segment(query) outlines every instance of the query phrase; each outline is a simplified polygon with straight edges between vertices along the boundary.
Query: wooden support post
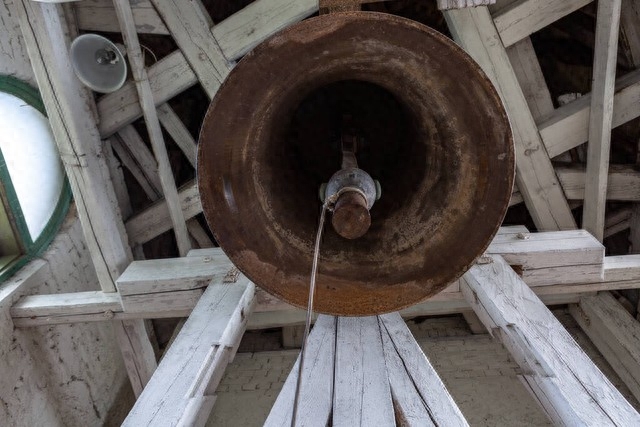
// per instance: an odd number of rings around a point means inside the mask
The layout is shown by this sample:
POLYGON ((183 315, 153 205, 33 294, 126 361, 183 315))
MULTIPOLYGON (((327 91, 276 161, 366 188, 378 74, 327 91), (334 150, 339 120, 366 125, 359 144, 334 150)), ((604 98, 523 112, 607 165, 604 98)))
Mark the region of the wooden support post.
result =
POLYGON ((495 24, 501 39, 505 47, 511 46, 520 40, 545 27, 574 11, 590 3, 593 0, 518 0, 513 2, 505 8, 501 8, 494 16, 495 24))
POLYGON ((169 211, 180 255, 185 256, 191 247, 184 216, 180 206, 178 195, 156 110, 152 91, 144 64, 131 9, 128 0, 114 0, 116 11, 122 30, 127 49, 127 55, 136 86, 145 121, 155 156, 158 163, 158 170, 163 191, 169 211))
POLYGON ((206 15, 205 8, 200 4, 200 0, 191 0, 187 2, 178 0, 151 0, 178 45, 197 76, 199 81, 211 100, 227 76, 231 68, 210 30, 210 17, 206 15))
MULTIPOLYGON (((334 374, 336 334, 336 316, 319 315, 308 339, 305 362, 303 368, 301 386, 296 424, 302 426, 326 426, 331 416, 334 374)), ((300 358, 297 359, 264 425, 266 427, 291 427, 291 422, 300 358)))
POLYGON ((504 103, 512 125, 516 147, 516 182, 521 193, 538 229, 542 231, 577 228, 574 219, 536 126, 505 49, 499 39, 498 33, 486 7, 464 9, 444 11, 445 18, 455 40, 477 61, 495 85, 504 103))
POLYGON ((255 286, 243 277, 237 283, 225 284, 219 282, 210 284, 171 346, 165 354, 160 364, 124 422, 123 426, 139 427, 144 426, 203 426, 213 406, 215 390, 221 379, 228 363, 232 360, 245 329, 247 318, 253 307, 255 286))
POLYGON ((596 41, 594 55, 591 104, 589 124, 589 137, 582 226, 602 242, 604 231, 606 197, 612 122, 615 76, 617 61, 619 24, 620 20, 621 0, 599 1, 598 6, 596 30, 596 41))
MULTIPOLYGON (((333 426, 344 426, 395 425, 396 421, 402 426, 467 426, 466 421, 399 314, 394 313, 382 316, 360 317, 345 317, 319 316, 309 338, 302 380, 296 425, 317 426, 326 426, 330 418, 333 426)), ((298 359, 286 381, 264 425, 269 426, 291 426, 292 409, 298 374, 298 359)))
POLYGON ((196 164, 197 145, 195 140, 177 115, 169 105, 166 103, 157 107, 157 111, 160 122, 167 132, 182 151, 190 164, 195 168, 196 164))
POLYGON ((569 306, 571 314, 635 397, 640 400, 640 323, 631 316, 613 297, 609 292, 602 292, 595 296, 582 298, 578 304, 573 304, 569 306))
POLYGON ((483 264, 476 264, 463 277, 465 282, 461 284, 462 292, 468 302, 493 336, 501 341, 510 352, 523 371, 522 380, 526 387, 537 399, 553 422, 562 425, 574 425, 579 424, 605 426, 623 426, 640 424, 640 416, 582 350, 554 316, 533 292, 517 275, 501 256, 482 257, 483 264))
MULTIPOLYGON (((84 235, 102 291, 114 292, 116 279, 132 260, 132 254, 128 244, 113 185, 110 179, 106 162, 91 106, 93 100, 86 89, 81 86, 72 69, 68 53, 69 41, 65 35, 64 23, 59 19, 62 15, 59 5, 17 0, 14 4, 31 62, 73 193, 84 235)), ((120 342, 125 365, 137 395, 157 365, 143 320, 133 320, 115 324, 115 330, 120 342), (136 340, 124 339, 123 329, 136 336, 136 340)))

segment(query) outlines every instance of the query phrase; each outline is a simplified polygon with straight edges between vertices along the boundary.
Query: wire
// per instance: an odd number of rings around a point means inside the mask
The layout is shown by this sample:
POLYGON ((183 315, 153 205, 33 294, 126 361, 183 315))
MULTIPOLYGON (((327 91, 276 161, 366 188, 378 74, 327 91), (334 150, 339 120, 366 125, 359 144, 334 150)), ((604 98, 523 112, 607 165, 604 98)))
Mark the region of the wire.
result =
POLYGON ((307 341, 310 329, 311 320, 313 311, 313 307, 318 261, 320 249, 321 238, 324 226, 326 212, 331 202, 327 200, 322 207, 317 234, 315 243, 310 283, 305 326, 298 367, 298 373, 294 398, 291 422, 291 427, 295 427, 295 423, 297 415, 298 405, 302 379, 302 375, 307 341))

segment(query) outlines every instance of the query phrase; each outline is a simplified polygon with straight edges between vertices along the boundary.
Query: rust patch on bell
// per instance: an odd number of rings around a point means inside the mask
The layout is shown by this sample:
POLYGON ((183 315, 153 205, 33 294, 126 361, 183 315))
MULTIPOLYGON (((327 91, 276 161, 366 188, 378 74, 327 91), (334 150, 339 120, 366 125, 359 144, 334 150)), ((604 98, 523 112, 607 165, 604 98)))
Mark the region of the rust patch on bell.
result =
POLYGON ((340 166, 340 148, 335 145, 336 120, 347 108, 365 141, 358 151, 358 165, 381 183, 382 197, 371 209, 370 228, 356 240, 344 239, 328 225, 321 246, 315 305, 317 312, 341 315, 370 315, 398 310, 433 296, 461 276, 484 252, 502 222, 511 195, 515 167, 513 140, 507 116, 495 89, 476 63, 450 39, 418 23, 396 16, 365 12, 351 12, 319 16, 291 26, 256 48, 235 67, 211 103, 200 134, 197 173, 204 214, 217 241, 237 267, 259 287, 295 306, 306 307, 314 239, 320 211, 318 189, 340 166))

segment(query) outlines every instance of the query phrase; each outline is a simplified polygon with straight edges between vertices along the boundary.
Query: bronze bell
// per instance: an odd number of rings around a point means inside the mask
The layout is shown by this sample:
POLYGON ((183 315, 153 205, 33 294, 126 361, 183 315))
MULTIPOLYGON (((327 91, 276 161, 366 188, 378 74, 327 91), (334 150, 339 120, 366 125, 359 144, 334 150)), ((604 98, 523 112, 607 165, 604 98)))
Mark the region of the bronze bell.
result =
MULTIPOLYGON (((462 275, 486 248, 499 227, 508 205, 514 178, 514 149, 509 121, 496 90, 477 64, 460 48, 443 35, 416 22, 390 15, 367 12, 321 15, 285 29, 245 56, 230 74, 208 109, 200 136, 198 159, 198 183, 205 215, 218 243, 240 270, 266 291, 296 306, 306 307, 314 241, 320 211, 319 188, 342 167, 346 156, 354 155, 358 167, 379 182, 382 195, 366 213, 359 207, 354 215, 370 216, 368 225, 349 215, 348 224, 364 227, 364 234, 352 240, 339 235, 333 227, 327 225, 321 246, 314 311, 339 315, 371 315, 397 310, 432 296, 462 275)), ((362 205, 354 192, 351 202, 362 205)))

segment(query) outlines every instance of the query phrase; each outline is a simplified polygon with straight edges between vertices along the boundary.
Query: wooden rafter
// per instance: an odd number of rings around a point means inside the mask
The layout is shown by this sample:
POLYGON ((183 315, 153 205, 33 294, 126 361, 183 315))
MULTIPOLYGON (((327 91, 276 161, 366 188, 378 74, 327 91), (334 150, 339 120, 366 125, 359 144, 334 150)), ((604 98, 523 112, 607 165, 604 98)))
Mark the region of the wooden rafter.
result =
POLYGON ((482 264, 476 264, 465 274, 461 289, 466 299, 492 335, 503 343, 521 368, 523 383, 535 397, 553 422, 562 425, 582 424, 604 426, 622 426, 640 424, 640 416, 582 350, 554 316, 533 292, 501 257, 493 256, 482 264))
MULTIPOLYGON (((71 185, 87 245, 103 292, 114 292, 116 279, 131 261, 132 257, 105 158, 101 151, 101 141, 90 106, 93 102, 86 89, 81 87, 73 72, 68 54, 69 41, 65 35, 65 24, 60 19, 62 15, 59 5, 17 0, 14 4, 32 65, 69 181, 71 185)), ((143 320, 115 322, 115 329, 128 373, 136 394, 140 393, 156 366, 155 356, 143 320)))
POLYGON ((589 137, 585 183, 585 192, 583 210, 583 227, 589 231, 601 241, 603 240, 605 220, 605 211, 613 110, 615 76, 617 63, 618 39, 621 5, 621 0, 599 1, 598 6, 593 72, 589 125, 589 137))
POLYGON ((169 212, 180 256, 186 256, 191 247, 185 220, 179 201, 177 190, 162 133, 154 102, 153 94, 143 59, 142 53, 134 23, 131 9, 127 0, 115 0, 114 3, 126 45, 128 57, 135 83, 150 140, 158 166, 158 171, 160 182, 169 212))

